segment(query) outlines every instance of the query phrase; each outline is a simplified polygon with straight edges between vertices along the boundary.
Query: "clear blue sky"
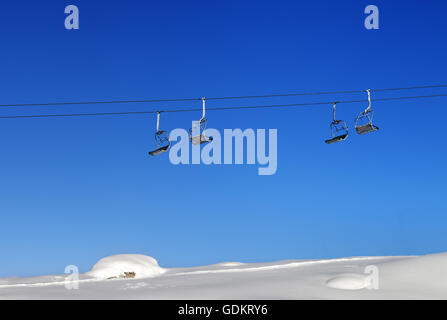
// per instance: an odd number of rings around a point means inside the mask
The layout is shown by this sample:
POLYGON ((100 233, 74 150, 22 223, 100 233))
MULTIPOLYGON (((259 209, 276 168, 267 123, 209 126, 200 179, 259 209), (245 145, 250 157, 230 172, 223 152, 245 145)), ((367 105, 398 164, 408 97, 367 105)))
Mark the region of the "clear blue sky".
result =
MULTIPOLYGON (((165 155, 152 159, 146 154, 153 146, 154 115, 50 119, 4 119, 0 121, 0 277, 60 273, 70 263, 86 271, 101 257, 121 253, 151 254, 164 267, 203 265, 224 261, 248 262, 361 255, 403 255, 447 251, 446 162, 445 125, 447 121, 446 97, 424 100, 375 103, 379 132, 361 137, 353 133, 344 143, 328 146, 323 141, 329 136, 331 105, 280 110, 208 112, 209 126, 221 130, 228 128, 278 128, 278 170, 275 176, 257 176, 257 166, 172 166, 165 155)), ((398 87, 446 83, 446 1, 315 1, 9 1, 0 3, 1 51, 0 104, 76 100, 140 99, 240 95, 398 87), (380 8, 380 30, 370 32, 363 27, 364 9, 370 3, 380 8), (80 8, 80 31, 66 31, 64 8, 71 3, 80 8)), ((159 107, 150 105, 1 108, 0 115, 36 113, 147 110, 159 107)), ((184 113, 163 118, 164 129, 188 128, 200 115, 184 113)), ((354 116, 366 106, 362 104, 341 105, 338 114, 352 127, 354 116)), ((302 97, 261 101, 265 103, 295 103, 330 99, 326 97, 302 97)), ((210 101, 209 106, 230 106, 262 103, 255 101, 210 101)), ((171 107, 200 107, 200 102, 160 105, 171 107)), ((402 95, 438 93, 442 90, 396 93, 402 95)), ((332 99, 362 99, 366 96, 356 94, 332 99)), ((373 98, 396 95, 378 93, 373 98)))

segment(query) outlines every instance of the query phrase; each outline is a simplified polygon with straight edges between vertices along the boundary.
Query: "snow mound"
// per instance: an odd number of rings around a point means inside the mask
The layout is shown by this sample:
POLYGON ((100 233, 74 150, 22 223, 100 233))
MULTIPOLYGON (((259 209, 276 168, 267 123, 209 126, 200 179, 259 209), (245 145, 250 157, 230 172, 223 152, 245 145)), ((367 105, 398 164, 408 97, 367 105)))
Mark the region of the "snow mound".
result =
POLYGON ((117 255, 106 257, 98 261, 86 275, 99 279, 126 278, 145 278, 154 277, 163 274, 165 270, 159 266, 157 261, 153 257, 136 254, 120 254, 122 255, 117 255))
POLYGON ((346 290, 356 290, 365 289, 370 283, 365 275, 359 274, 343 274, 332 278, 327 281, 326 284, 328 287, 337 289, 346 290))
POLYGON ((215 264, 215 266, 226 267, 231 267, 244 265, 244 263, 238 262, 221 262, 223 263, 219 263, 215 264))

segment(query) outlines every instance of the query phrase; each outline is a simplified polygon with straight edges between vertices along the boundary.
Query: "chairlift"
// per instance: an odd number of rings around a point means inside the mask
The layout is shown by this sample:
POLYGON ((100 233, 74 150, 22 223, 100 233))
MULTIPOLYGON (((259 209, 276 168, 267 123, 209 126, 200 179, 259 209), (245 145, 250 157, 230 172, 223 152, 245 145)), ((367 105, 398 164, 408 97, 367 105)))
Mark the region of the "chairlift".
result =
POLYGON ((374 110, 371 109, 371 104, 370 89, 366 90, 368 94, 368 100, 369 104, 368 106, 363 112, 359 113, 355 121, 355 129, 360 135, 379 130, 379 127, 376 126, 372 124, 374 110))
POLYGON ((158 148, 154 150, 149 152, 149 155, 154 156, 158 155, 167 151, 171 145, 167 131, 161 130, 159 130, 160 114, 162 112, 157 112, 157 127, 155 135, 155 141, 156 145, 158 148))
POLYGON ((202 98, 203 109, 202 118, 196 123, 193 126, 190 130, 190 140, 194 145, 198 145, 203 144, 209 142, 213 140, 213 138, 205 135, 204 132, 206 129, 207 124, 207 120, 205 117, 205 98, 202 98), (197 133, 198 130, 198 134, 197 134, 193 136, 193 134, 197 133))
POLYGON ((344 120, 336 120, 335 118, 336 106, 337 102, 333 102, 333 120, 330 125, 331 131, 331 139, 325 140, 326 144, 331 144, 337 142, 345 140, 348 136, 348 128, 344 120))

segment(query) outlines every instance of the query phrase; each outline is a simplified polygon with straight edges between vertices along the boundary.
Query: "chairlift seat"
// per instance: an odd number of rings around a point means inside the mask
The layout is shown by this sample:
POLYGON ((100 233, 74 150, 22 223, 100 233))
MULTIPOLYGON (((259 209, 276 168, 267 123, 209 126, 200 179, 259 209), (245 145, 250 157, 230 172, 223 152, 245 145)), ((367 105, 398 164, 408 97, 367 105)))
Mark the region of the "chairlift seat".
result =
POLYGON ((154 150, 149 152, 149 155, 154 156, 158 155, 165 152, 169 149, 171 145, 167 131, 161 130, 160 130, 155 133, 155 138, 156 146, 158 146, 158 148, 154 150))
POLYGON ((369 108, 362 112, 357 116, 357 117, 355 121, 355 129, 358 134, 361 135, 379 130, 379 127, 375 126, 373 123, 373 118, 374 110, 372 109, 368 109, 371 107, 367 107, 369 108))
POLYGON ((330 139, 324 141, 328 144, 331 144, 337 142, 345 140, 347 138, 348 134, 346 133, 347 134, 340 135, 330 139))
POLYGON ((166 145, 166 146, 161 147, 153 151, 151 151, 148 153, 152 156, 156 156, 157 155, 165 152, 169 149, 170 145, 166 145))
POLYGON ((379 130, 379 128, 371 123, 367 123, 365 124, 360 126, 356 126, 355 128, 358 134, 362 135, 367 133, 372 132, 379 130))
POLYGON ((207 143, 213 140, 213 138, 211 137, 209 137, 203 134, 199 134, 201 135, 197 135, 190 138, 191 142, 195 145, 199 145, 202 144, 207 143))
MULTIPOLYGON (((331 134, 332 138, 324 141, 328 144, 330 144, 342 141, 346 139, 348 136, 348 128, 344 120, 336 120, 334 119, 333 121, 330 126, 331 130, 331 134)), ((335 111, 334 113, 334 117, 335 119, 335 111)), ((335 110, 335 105, 334 108, 335 110)))

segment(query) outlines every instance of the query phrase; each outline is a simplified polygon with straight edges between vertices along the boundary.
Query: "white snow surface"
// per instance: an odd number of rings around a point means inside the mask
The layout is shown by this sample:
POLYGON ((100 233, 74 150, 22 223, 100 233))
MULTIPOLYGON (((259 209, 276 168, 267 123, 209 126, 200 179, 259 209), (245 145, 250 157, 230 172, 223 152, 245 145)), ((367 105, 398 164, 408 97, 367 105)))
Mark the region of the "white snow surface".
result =
POLYGON ((0 299, 199 299, 362 299, 447 299, 447 253, 419 256, 391 257, 357 257, 323 260, 293 260, 265 263, 256 263, 224 262, 208 266, 188 268, 161 268, 155 259, 144 255, 118 255, 101 259, 89 272, 80 275, 79 289, 69 290, 65 287, 67 274, 26 278, 8 278, 0 279, 0 299), (371 266, 377 271, 378 289, 368 288, 371 266), (135 272, 135 279, 119 279, 124 272, 135 272))

